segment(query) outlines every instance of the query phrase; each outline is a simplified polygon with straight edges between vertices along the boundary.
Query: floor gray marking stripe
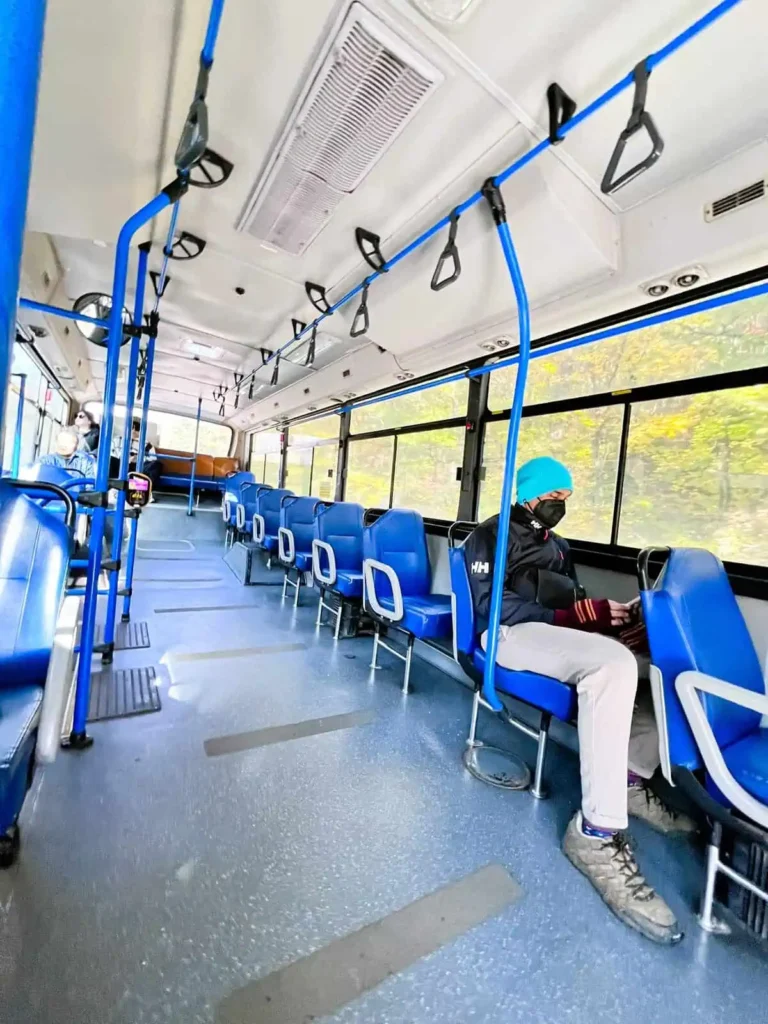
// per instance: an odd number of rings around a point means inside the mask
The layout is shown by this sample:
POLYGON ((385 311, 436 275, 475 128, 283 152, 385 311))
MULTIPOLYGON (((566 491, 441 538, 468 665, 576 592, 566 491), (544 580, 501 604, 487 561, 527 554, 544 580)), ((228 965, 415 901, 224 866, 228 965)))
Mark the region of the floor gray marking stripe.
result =
POLYGON ((374 713, 369 710, 364 710, 284 725, 265 728, 206 740, 203 745, 207 756, 212 757, 239 752, 255 748, 369 724, 374 720, 374 713))
POLYGON ((171 578, 134 576, 134 581, 150 583, 163 583, 180 584, 210 582, 221 582, 223 578, 218 576, 194 577, 177 577, 171 578))
POLYGON ((521 897, 522 890, 501 865, 491 864, 456 882, 438 890, 380 920, 338 940, 312 954, 235 991, 218 1004, 215 1020, 220 1024, 299 1024, 334 1013, 359 996, 498 913, 521 897))
POLYGON ((307 645, 303 643, 288 643, 236 649, 226 649, 215 651, 189 652, 179 653, 169 652, 168 658, 176 662, 195 662, 205 660, 214 660, 255 655, 292 652, 306 649, 307 645))
POLYGON ((154 608, 155 614, 177 613, 188 612, 200 612, 223 611, 234 609, 259 609, 262 607, 254 603, 248 604, 235 604, 216 606, 168 607, 170 608, 154 608))

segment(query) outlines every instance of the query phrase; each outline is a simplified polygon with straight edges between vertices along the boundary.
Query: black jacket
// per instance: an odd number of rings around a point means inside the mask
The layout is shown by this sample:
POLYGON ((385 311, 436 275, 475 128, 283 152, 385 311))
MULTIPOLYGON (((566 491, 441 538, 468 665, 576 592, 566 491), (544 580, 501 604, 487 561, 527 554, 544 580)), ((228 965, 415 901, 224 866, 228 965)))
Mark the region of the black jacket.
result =
MULTIPOLYGON (((525 570, 547 570, 570 578, 577 588, 578 583, 567 542, 539 524, 528 510, 519 504, 511 509, 505 580, 500 625, 512 625, 532 621, 550 623, 554 622, 554 610, 532 600, 531 588, 521 586, 520 580, 525 570), (524 597, 519 590, 528 591, 524 597)), ((466 540, 464 550, 476 619, 477 633, 481 634, 487 629, 490 606, 499 515, 480 524, 466 540)))

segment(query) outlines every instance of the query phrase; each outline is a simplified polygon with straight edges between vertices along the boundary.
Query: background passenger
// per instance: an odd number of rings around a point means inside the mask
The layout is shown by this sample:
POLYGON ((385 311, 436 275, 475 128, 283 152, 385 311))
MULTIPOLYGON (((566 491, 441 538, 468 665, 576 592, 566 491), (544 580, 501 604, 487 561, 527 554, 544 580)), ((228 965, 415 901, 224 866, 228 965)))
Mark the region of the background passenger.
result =
POLYGON ((94 417, 90 413, 84 409, 80 409, 77 414, 74 421, 74 426, 80 438, 80 449, 89 452, 95 453, 98 448, 100 433, 100 428, 94 417))
POLYGON ((94 478, 96 470, 96 458, 87 451, 78 450, 80 443, 80 436, 74 428, 63 428, 57 435, 53 452, 42 456, 37 461, 39 465, 55 466, 74 473, 78 473, 85 477, 94 478))
MULTIPOLYGON (((579 586, 567 542, 552 532, 563 516, 574 486, 569 470, 557 460, 545 456, 525 463, 517 474, 517 502, 511 511, 497 663, 510 670, 532 672, 573 684, 579 695, 578 725, 583 807, 570 821, 563 844, 565 855, 589 879, 617 917, 655 941, 670 944, 682 938, 676 919, 665 901, 644 881, 625 833, 628 812, 663 832, 694 832, 694 822, 669 810, 646 784, 659 765, 658 736, 653 714, 634 709, 639 674, 634 654, 618 639, 621 635, 636 641, 639 604, 627 605, 605 599, 589 599, 579 586)), ((465 542, 465 555, 482 645, 485 650, 499 516, 480 524, 465 542)))
MULTIPOLYGON (((150 442, 146 442, 144 448, 144 461, 142 472, 151 479, 153 490, 157 485, 161 472, 161 468, 156 451, 150 442)), ((129 471, 136 471, 139 447, 140 433, 140 420, 134 420, 132 424, 131 443, 129 466, 129 471)), ((114 478, 118 477, 123 440, 121 436, 114 438, 112 449, 112 454, 110 468, 110 475, 114 478)))

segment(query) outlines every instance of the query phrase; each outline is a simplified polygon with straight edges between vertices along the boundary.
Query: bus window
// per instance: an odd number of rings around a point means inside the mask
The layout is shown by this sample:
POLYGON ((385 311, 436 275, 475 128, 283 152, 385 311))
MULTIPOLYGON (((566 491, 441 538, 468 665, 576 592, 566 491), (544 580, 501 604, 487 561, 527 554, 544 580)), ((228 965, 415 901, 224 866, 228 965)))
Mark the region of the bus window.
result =
POLYGON ((345 501, 356 502, 366 507, 389 508, 390 504, 391 479, 394 449, 394 437, 388 437, 356 440, 350 441, 348 449, 348 460, 345 493, 345 501))

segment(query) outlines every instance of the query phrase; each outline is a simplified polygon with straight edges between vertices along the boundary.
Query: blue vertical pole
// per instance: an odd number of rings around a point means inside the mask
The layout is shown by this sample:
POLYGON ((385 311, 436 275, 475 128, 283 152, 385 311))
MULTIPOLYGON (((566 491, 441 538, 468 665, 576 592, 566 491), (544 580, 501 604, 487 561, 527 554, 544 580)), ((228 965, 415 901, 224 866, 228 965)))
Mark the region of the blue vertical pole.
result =
MULTIPOLYGON (((113 523, 112 558, 104 633, 104 648, 101 659, 105 665, 113 661, 115 626, 126 501, 126 491, 118 490, 113 523)), ((129 470, 132 435, 133 414, 141 338, 140 334, 132 338, 126 389, 125 419, 119 473, 120 480, 124 482, 129 470)), ((133 325, 142 328, 145 289, 150 243, 142 243, 139 247, 139 257, 133 316, 133 325)))
MULTIPOLYGON (((152 332, 149 337, 146 353, 146 365, 138 455, 137 460, 137 471, 143 471, 153 371, 155 348, 155 338, 152 332)), ((126 563, 125 586, 125 593, 123 602, 122 621, 126 622, 130 621, 130 617, 133 577, 134 572, 138 529, 138 518, 132 518, 130 522, 130 530, 126 563)), ((151 314, 153 331, 157 324, 157 316, 151 314)))
POLYGON ((483 687, 483 697, 495 711, 501 711, 503 707, 495 689, 495 670, 505 577, 516 458, 527 377, 531 340, 529 303, 521 270, 507 221, 505 205, 499 188, 493 179, 488 179, 482 191, 490 206, 513 284, 517 304, 519 339, 519 362, 509 423, 494 565, 483 687))
POLYGON ((103 542, 109 479, 112 433, 120 351, 123 334, 122 314, 125 298, 130 247, 135 233, 182 195, 184 186, 178 179, 126 221, 118 236, 111 299, 103 412, 94 495, 100 502, 96 505, 92 516, 86 589, 83 608, 83 616, 72 732, 70 738, 70 747, 82 750, 92 742, 85 729, 90 697, 90 679, 96 621, 99 577, 101 569, 101 548, 103 542))
POLYGON ((27 375, 23 373, 17 375, 20 379, 16 423, 16 430, 14 441, 10 474, 12 478, 18 478, 22 439, 24 406, 26 382, 27 375))
POLYGON ((198 450, 199 435, 202 401, 202 397, 199 396, 196 419, 196 425, 193 458, 191 469, 190 489, 187 516, 194 516, 194 489, 196 465, 196 461, 198 450))
POLYGON ((0 20, 0 165, 4 170, 2 187, 0 191, 0 256, 0 452, 4 450, 3 439, 4 416, 15 329, 21 258, 26 215, 46 6, 46 0, 4 0, 0 20))

